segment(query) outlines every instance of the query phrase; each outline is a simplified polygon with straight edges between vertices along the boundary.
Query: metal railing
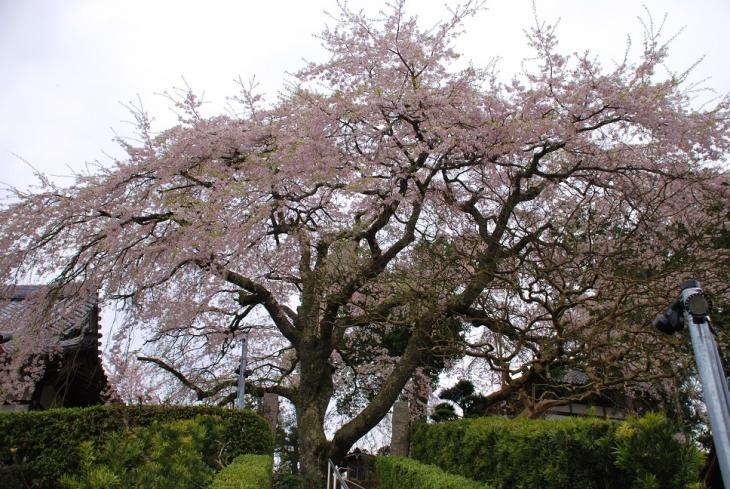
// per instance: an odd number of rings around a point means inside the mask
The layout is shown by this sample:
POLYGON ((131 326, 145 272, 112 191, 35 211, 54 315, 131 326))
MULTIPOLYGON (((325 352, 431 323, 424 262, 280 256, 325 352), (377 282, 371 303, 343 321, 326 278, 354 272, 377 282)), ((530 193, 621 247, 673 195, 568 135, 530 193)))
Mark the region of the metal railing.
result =
MULTIPOLYGON (((327 473, 327 489, 350 489, 348 482, 342 475, 339 469, 332 461, 333 460, 328 460, 327 473)), ((358 487, 362 487, 360 485, 354 484, 358 487)))

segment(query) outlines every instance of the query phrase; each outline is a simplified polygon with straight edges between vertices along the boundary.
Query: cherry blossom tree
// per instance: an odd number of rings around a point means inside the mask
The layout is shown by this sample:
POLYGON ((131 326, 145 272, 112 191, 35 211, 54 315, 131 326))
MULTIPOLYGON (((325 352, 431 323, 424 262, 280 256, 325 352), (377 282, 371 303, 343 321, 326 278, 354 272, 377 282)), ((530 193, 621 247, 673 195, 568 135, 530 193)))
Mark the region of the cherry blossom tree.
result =
MULTIPOLYGON (((672 225, 657 227, 657 222, 647 221, 649 228, 643 230, 614 222, 590 233, 590 250, 575 246, 576 241, 583 242, 585 223, 573 229, 566 241, 551 244, 548 256, 542 255, 538 263, 522 262, 512 270, 533 287, 510 291, 509 282, 514 280, 514 274, 508 274, 502 287, 480 302, 470 318, 473 324, 487 324, 471 340, 463 342, 464 355, 475 358, 469 364, 472 376, 486 378, 499 388, 479 397, 477 408, 471 414, 489 412, 538 416, 553 407, 572 402, 599 398, 620 404, 623 409, 643 411, 663 408, 675 412, 683 381, 695 370, 688 334, 668 336, 648 327, 656 313, 664 310, 676 297, 679 283, 688 276, 701 276, 706 288, 720 303, 728 294, 727 245, 720 242, 727 233, 727 185, 711 190, 691 204, 677 192, 671 196, 693 210, 666 219, 672 225), (603 246, 618 236, 625 244, 612 243, 610 248, 603 246), (707 209, 703 214, 695 209, 707 209)), ((716 336, 724 350, 729 344, 723 316, 715 314, 716 336)), ((692 200, 706 191, 697 188, 692 200)))
MULTIPOLYGON (((144 335, 143 358, 202 400, 225 402, 233 395, 237 340, 245 333, 255 334, 250 391, 272 392, 291 400, 296 410, 301 468, 310 481, 319 480, 328 458, 341 459, 352 445, 382 419, 412 378, 434 374, 463 354, 480 356, 504 380, 504 396, 516 392, 522 379, 545 370, 551 362, 572 360, 589 345, 607 345, 589 352, 597 358, 620 356, 621 342, 647 325, 632 322, 630 311, 663 302, 682 275, 696 270, 699 280, 718 281, 711 271, 693 266, 714 257, 705 244, 727 224, 711 213, 727 203, 727 175, 711 165, 723 161, 729 146, 727 98, 699 110, 692 107, 686 74, 663 76, 658 69, 668 53, 659 33, 648 26, 640 55, 606 68, 589 54, 559 55, 554 27, 537 23, 528 36, 536 55, 510 83, 501 83, 490 69, 455 69, 453 45, 463 19, 480 9, 472 3, 456 8, 446 21, 424 31, 399 2, 375 19, 343 8, 336 25, 321 34, 330 59, 307 65, 275 103, 266 105, 250 90, 243 90, 239 115, 203 117, 199 100, 188 91, 178 101, 179 125, 155 134, 145 113, 136 112, 140 142, 121 141, 129 157, 77 176, 75 184, 62 188, 42 176, 39 189, 21 192, 0 210, 0 281, 9 285, 28 275, 53 277, 51 291, 63 286, 65 302, 99 291, 101 301, 117 303, 127 314, 120 336, 132 330, 144 335), (328 439, 325 433, 326 410, 339 400, 347 416, 328 439), (611 327, 620 319, 627 334, 611 327)), ((29 359, 54 333, 36 326, 47 307, 38 307, 18 320, 15 352, 3 371, 7 392, 43 370, 29 359)))

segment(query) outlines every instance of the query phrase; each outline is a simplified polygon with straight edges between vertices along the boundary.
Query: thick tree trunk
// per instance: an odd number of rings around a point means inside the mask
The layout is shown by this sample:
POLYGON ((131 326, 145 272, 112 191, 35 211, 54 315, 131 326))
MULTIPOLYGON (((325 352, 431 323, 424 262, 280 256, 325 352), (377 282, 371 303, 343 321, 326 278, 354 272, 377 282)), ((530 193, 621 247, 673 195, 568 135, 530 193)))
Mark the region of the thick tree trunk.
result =
POLYGON ((300 417, 298 431, 298 444, 300 467, 300 473, 304 481, 306 488, 321 488, 325 487, 326 470, 329 451, 329 443, 326 438, 322 429, 323 421, 318 423, 316 414, 310 409, 305 409, 300 417))
POLYGON ((298 447, 301 466, 300 471, 305 483, 305 487, 314 489, 324 487, 327 463, 330 449, 330 443, 327 439, 324 430, 325 413, 333 391, 329 353, 322 349, 321 345, 312 344, 299 347, 309 349, 308 354, 300 350, 301 364, 301 378, 295 405, 297 413, 298 427, 298 447))
MULTIPOLYGON (((417 325, 401 358, 368 406, 357 416, 340 428, 331 442, 327 440, 324 428, 326 411, 333 393, 332 367, 330 363, 331 342, 314 333, 301 338, 296 347, 300 361, 300 381, 295 399, 298 427, 298 446, 300 461, 300 471, 305 481, 305 487, 315 489, 324 486, 328 459, 332 458, 335 463, 340 462, 354 442, 376 425, 385 415, 396 400, 406 382, 423 360, 424 353, 428 348, 428 328, 423 325, 417 325)), ((428 318, 422 321, 428 324, 432 321, 428 318)))

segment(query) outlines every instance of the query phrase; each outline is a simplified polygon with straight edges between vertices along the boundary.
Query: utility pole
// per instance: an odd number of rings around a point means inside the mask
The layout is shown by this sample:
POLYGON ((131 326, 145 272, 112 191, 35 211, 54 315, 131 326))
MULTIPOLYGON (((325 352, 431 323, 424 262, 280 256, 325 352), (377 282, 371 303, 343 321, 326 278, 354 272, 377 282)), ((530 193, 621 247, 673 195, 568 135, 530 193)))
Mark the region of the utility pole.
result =
POLYGON ((241 356, 239 369, 238 386, 237 396, 235 406, 238 409, 244 409, 244 401, 245 387, 247 363, 247 350, 248 336, 247 334, 242 338, 241 349, 241 356))
POLYGON ((709 314, 711 307, 710 301, 702 291, 698 281, 691 279, 682 283, 680 287, 680 298, 664 313, 658 315, 652 324, 660 330, 669 334, 679 331, 686 325, 689 331, 702 386, 704 402, 707 406, 712 434, 720 469, 725 487, 730 489, 730 393, 728 389, 728 383, 714 337, 710 327, 709 314))

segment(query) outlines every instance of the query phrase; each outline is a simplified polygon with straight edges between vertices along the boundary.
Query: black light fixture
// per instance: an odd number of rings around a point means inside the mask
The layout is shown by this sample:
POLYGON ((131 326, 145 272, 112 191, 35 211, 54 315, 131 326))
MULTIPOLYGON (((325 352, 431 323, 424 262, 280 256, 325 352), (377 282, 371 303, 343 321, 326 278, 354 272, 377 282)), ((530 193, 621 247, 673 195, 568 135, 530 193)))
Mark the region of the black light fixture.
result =
POLYGON ((695 323, 701 323, 705 322, 711 309, 711 302, 707 296, 699 290, 699 281, 690 279, 683 282, 680 286, 680 298, 671 305, 665 312, 658 314, 652 323, 654 327, 667 334, 671 334, 681 331, 685 325, 684 312, 689 313, 695 323), (697 289, 688 295, 683 293, 690 289, 697 289))

